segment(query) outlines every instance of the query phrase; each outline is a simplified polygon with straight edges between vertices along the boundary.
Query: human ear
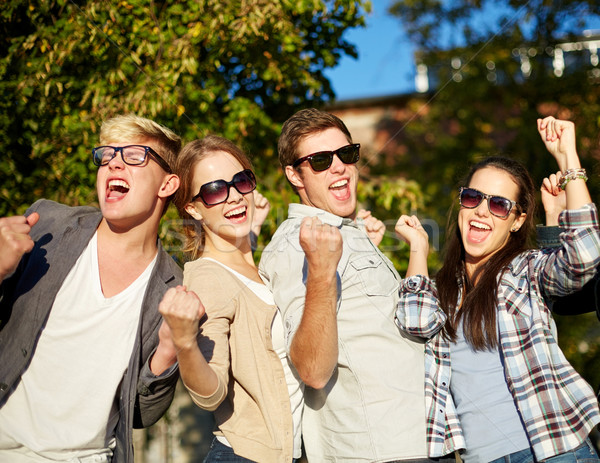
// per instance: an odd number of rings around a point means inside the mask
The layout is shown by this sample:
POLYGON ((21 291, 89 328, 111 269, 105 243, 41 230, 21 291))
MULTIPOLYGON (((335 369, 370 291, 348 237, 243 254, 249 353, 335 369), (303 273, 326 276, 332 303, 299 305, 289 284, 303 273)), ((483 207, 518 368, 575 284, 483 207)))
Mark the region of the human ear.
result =
POLYGON ((297 189, 303 188, 304 184, 302 179, 299 173, 296 169, 289 165, 285 167, 285 174, 289 182, 297 189))
POLYGON ((168 174, 163 181, 158 194, 160 198, 161 197, 167 198, 173 195, 178 189, 180 185, 180 180, 178 176, 174 174, 168 174))
POLYGON ((511 232, 517 232, 521 227, 525 221, 527 217, 527 213, 521 213, 519 217, 517 217, 511 228, 511 232))
POLYGON ((201 214, 195 207, 192 203, 187 203, 184 208, 186 212, 196 220, 201 221, 203 217, 202 216, 201 214))

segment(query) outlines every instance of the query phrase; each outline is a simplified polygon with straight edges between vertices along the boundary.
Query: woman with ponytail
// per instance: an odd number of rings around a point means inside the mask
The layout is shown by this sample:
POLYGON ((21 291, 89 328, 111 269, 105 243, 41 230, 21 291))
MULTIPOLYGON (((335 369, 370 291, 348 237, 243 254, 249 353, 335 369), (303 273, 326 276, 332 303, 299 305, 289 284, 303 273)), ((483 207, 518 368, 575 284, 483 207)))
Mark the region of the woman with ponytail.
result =
POLYGON ((176 351, 182 379, 194 402, 203 409, 214 411, 216 424, 215 437, 205 462, 292 462, 301 456, 300 421, 302 410, 302 390, 296 375, 286 357, 283 324, 271 294, 260 278, 252 256, 251 233, 257 234, 268 210, 263 204, 267 201, 255 192, 256 181, 249 159, 235 144, 221 137, 210 136, 190 143, 183 148, 175 168, 181 177, 181 184, 175 202, 184 224, 186 238, 185 251, 194 260, 184 265, 184 285, 167 293, 159 308, 169 328, 176 351), (257 213, 256 197, 263 203, 257 213))

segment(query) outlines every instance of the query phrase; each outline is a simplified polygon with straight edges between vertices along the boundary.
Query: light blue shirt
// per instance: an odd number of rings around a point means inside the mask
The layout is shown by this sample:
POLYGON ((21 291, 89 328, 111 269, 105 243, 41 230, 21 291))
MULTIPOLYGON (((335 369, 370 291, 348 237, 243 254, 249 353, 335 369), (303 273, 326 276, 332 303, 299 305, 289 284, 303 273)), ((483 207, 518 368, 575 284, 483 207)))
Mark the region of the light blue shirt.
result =
POLYGON ((426 457, 424 379, 424 347, 401 336, 394 322, 394 314, 397 301, 400 278, 392 264, 372 243, 363 229, 362 223, 339 217, 314 207, 292 204, 289 208, 287 220, 283 222, 263 252, 259 268, 261 275, 272 291, 276 304, 281 310, 285 326, 288 348, 302 318, 306 289, 306 272, 305 255, 299 243, 299 228, 304 217, 318 216, 322 222, 339 228, 343 241, 343 253, 338 266, 338 336, 339 354, 337 366, 328 384, 321 390, 306 387, 303 423, 303 436, 309 461, 377 462, 426 457))
POLYGON ((498 349, 476 351, 465 341, 462 322, 457 328, 458 342, 450 344, 452 362, 452 379, 450 387, 466 440, 466 452, 460 455, 464 463, 479 463, 488 462, 504 456, 530 447, 525 430, 518 414, 513 398, 508 389, 498 349))

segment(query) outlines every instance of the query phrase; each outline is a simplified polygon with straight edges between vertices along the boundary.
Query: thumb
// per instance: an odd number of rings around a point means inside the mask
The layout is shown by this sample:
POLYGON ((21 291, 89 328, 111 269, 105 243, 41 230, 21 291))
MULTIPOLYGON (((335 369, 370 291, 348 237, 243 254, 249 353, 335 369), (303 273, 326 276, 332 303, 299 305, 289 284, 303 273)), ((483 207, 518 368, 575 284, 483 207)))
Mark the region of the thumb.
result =
POLYGON ((39 218, 40 218, 39 213, 35 212, 34 212, 25 218, 29 226, 32 227, 38 222, 39 218))

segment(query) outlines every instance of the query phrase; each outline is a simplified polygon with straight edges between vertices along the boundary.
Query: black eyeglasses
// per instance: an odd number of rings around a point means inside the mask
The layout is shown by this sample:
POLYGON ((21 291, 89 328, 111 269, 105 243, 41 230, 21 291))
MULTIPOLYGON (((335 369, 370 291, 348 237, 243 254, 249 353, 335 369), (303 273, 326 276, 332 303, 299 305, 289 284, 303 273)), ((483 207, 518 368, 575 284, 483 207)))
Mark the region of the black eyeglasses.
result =
POLYGON ((342 162, 346 164, 354 164, 359 161, 360 156, 359 152, 360 144, 350 144, 331 151, 325 151, 314 153, 296 160, 292 165, 295 168, 305 161, 308 161, 313 170, 319 172, 327 170, 331 165, 333 161, 333 156, 337 155, 342 162))
POLYGON ((516 202, 501 196, 491 195, 485 194, 473 188, 461 187, 460 190, 459 201, 461 206, 467 208, 472 209, 478 207, 483 200, 486 199, 489 211, 493 215, 503 219, 507 218, 513 209, 519 205, 516 202))
POLYGON ((93 159, 94 164, 99 167, 106 165, 120 152, 123 162, 128 165, 137 166, 144 164, 148 154, 168 173, 172 172, 170 167, 167 163, 155 150, 148 146, 140 145, 129 145, 120 147, 106 146, 100 146, 92 149, 93 159))
POLYGON ((207 183, 201 186, 198 194, 192 198, 192 203, 199 198, 208 206, 213 206, 224 202, 228 199, 230 188, 233 187, 242 195, 252 192, 256 187, 256 180, 252 171, 248 169, 236 173, 230 182, 221 179, 207 183))

